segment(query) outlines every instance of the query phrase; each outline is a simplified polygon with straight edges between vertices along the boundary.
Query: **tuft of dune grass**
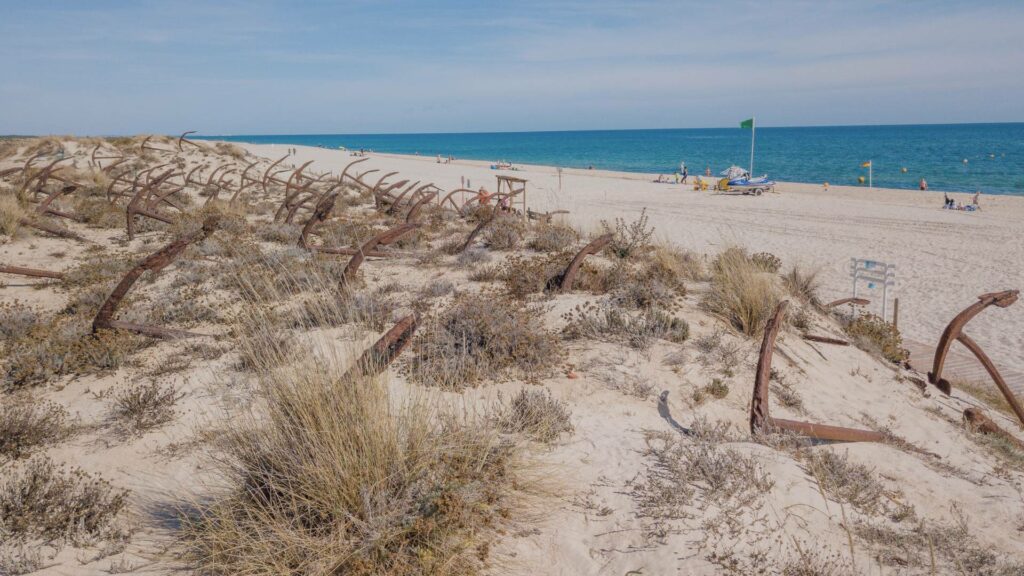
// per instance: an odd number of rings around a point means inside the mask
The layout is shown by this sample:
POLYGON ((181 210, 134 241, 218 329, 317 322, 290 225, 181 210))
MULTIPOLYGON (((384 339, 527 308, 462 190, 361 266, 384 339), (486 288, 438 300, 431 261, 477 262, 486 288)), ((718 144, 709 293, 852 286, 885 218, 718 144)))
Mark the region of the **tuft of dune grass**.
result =
POLYGON ((712 265, 710 286, 702 301, 703 306, 712 313, 720 317, 741 333, 751 337, 759 335, 780 299, 779 291, 774 273, 766 272, 763 267, 751 259, 742 248, 729 248, 718 255, 712 265))
POLYGON ((490 549, 521 503, 527 481, 522 474, 519 446, 489 418, 468 416, 428 398, 422 390, 394 394, 385 373, 375 377, 346 369, 363 349, 351 350, 331 337, 287 329, 315 317, 314 326, 330 325, 346 315, 346 300, 337 296, 335 281, 315 271, 301 278, 280 270, 290 278, 270 291, 253 287, 276 273, 266 260, 263 267, 251 266, 236 277, 244 305, 237 318, 238 350, 257 381, 256 398, 247 414, 230 420, 215 457, 214 485, 222 487, 213 498, 183 506, 181 540, 183 558, 200 574, 343 574, 357 576, 437 575, 466 576, 482 573, 492 562, 490 549), (304 305, 290 308, 275 304, 302 296, 304 305))
POLYGON ((340 355, 300 348, 288 351, 254 341, 243 346, 259 381, 257 407, 248 416, 231 420, 218 456, 217 483, 226 487, 218 496, 182 514, 184 557, 199 573, 218 574, 474 575, 488 565, 492 545, 515 507, 522 483, 517 475, 518 448, 483 418, 473 420, 454 413, 416 393, 393 399, 385 376, 346 375, 340 355))
POLYGON ((0 194, 0 235, 5 235, 13 238, 17 233, 21 226, 21 221, 25 216, 25 211, 13 194, 0 194))

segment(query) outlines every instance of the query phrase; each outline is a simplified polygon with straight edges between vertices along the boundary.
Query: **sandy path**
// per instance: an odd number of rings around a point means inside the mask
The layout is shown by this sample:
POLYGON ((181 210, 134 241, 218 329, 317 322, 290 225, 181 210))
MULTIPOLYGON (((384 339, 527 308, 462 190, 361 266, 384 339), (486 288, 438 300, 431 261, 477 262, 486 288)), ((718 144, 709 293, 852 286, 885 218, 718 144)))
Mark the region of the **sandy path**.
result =
MULTIPOLYGON (((560 178, 554 167, 522 165, 517 172, 503 172, 529 180, 527 203, 532 210, 568 209, 573 223, 586 229, 596 227, 601 220, 622 217, 632 221, 645 206, 659 237, 696 251, 713 252, 733 243, 779 255, 786 265, 795 262, 822 269, 823 296, 829 299, 850 296, 849 259, 867 258, 896 264, 901 328, 908 339, 933 343, 949 319, 983 292, 1024 287, 1024 197, 983 196, 983 211, 971 213, 941 210, 941 193, 832 186, 827 193, 819 185, 780 183, 778 193, 755 197, 720 195, 693 191, 691 186, 653 183, 653 175, 565 169, 560 178)), ((496 172, 485 162, 467 161, 439 164, 433 158, 372 153, 371 159, 356 166, 358 172, 381 169, 366 179, 372 182, 387 171, 399 170, 401 178, 430 181, 444 189, 458 188, 465 177, 474 189, 482 185, 494 191, 496 172)), ((1007 309, 990 309, 970 323, 969 332, 1000 365, 1024 371, 1024 302, 1007 309)), ((316 160, 311 169, 337 173, 352 159, 347 152, 298 146, 294 163, 316 160)), ((245 145, 251 152, 276 159, 284 154, 285 146, 245 145)), ((968 195, 959 194, 957 200, 968 201, 968 195)))

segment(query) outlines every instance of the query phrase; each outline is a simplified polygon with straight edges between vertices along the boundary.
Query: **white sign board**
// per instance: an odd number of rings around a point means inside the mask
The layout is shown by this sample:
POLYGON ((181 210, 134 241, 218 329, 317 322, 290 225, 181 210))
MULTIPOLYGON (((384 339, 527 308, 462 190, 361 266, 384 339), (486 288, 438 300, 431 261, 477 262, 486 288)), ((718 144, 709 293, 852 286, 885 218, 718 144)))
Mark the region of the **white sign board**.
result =
POLYGON ((881 317, 887 321, 887 309, 890 286, 895 289, 896 280, 895 275, 897 266, 874 260, 851 258, 850 274, 853 280, 853 298, 858 297, 858 289, 861 284, 866 284, 866 288, 873 290, 880 287, 882 292, 881 317))

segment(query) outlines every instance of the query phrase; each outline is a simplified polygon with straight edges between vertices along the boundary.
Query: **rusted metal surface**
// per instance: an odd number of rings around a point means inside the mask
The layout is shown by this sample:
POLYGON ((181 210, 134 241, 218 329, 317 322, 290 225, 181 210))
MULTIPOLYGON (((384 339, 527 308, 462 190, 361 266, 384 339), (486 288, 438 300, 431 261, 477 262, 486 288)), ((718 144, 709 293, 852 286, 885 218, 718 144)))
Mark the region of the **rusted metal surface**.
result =
POLYGON ((446 194, 440 201, 439 205, 444 208, 447 203, 457 212, 461 213, 461 207, 456 204, 453 197, 456 193, 466 193, 476 195, 478 192, 465 188, 457 188, 446 194))
POLYGON ((368 190, 372 187, 361 179, 373 173, 379 172, 379 169, 371 169, 353 178, 353 182, 359 185, 368 190))
POLYGON ((64 279, 64 273, 38 269, 16 266, 0 265, 0 273, 18 275, 22 276, 43 278, 64 279))
POLYGON ((755 433, 765 427, 770 417, 769 408, 769 390, 772 359, 776 339, 789 301, 782 301, 777 306, 772 316, 765 325, 763 340, 760 347, 758 362, 755 373, 755 379, 750 418, 751 433, 755 433))
POLYGON ((346 376, 364 375, 371 376, 381 373, 392 363, 411 342, 420 321, 419 315, 415 313, 404 317, 400 320, 365 351, 350 370, 346 376))
POLYGON ((174 173, 174 169, 172 168, 149 182, 144 186, 138 189, 129 202, 126 211, 126 232, 129 240, 134 239, 134 220, 136 216, 143 216, 169 224, 173 223, 173 219, 168 216, 147 208, 149 195, 155 186, 157 186, 168 178, 174 173))
POLYGON ((777 307, 765 327, 763 340, 761 344, 756 372, 750 416, 750 429, 752 434, 777 430, 787 430, 812 438, 822 440, 843 442, 884 441, 884 436, 878 432, 774 418, 770 417, 769 402, 769 394, 772 358, 777 337, 782 325, 788 305, 788 301, 781 301, 777 307))
POLYGON ((849 346, 849 342, 845 340, 824 336, 809 334, 805 334, 801 336, 805 340, 841 346, 849 346))
POLYGON ((357 253, 353 255, 343 272, 342 279, 342 286, 345 287, 353 281, 358 270, 364 260, 366 253, 376 250, 378 247, 390 244, 396 241, 406 234, 418 228, 420 224, 412 223, 405 223, 381 233, 375 236, 363 244, 357 253))
POLYGON ((391 192, 408 184, 408 180, 402 180, 390 185, 384 190, 374 196, 375 209, 379 210, 384 207, 384 201, 393 202, 394 198, 391 192))
POLYGON ((809 438, 835 442, 882 442, 886 439, 883 434, 873 431, 814 423, 775 418, 768 418, 768 429, 794 432, 809 438))
POLYGON ((320 253, 339 255, 345 255, 352 256, 360 253, 366 258, 388 258, 398 256, 408 255, 407 253, 388 251, 370 250, 372 251, 362 251, 358 248, 340 247, 331 247, 309 246, 309 250, 320 253))
POLYGON ((950 321, 940 337, 935 353, 932 370, 928 374, 929 382, 934 385, 947 395, 951 392, 951 384, 941 376, 945 360, 953 341, 958 339, 965 325, 982 311, 992 305, 1005 308, 1016 302, 1019 295, 1019 290, 1006 290, 1006 291, 982 294, 978 297, 978 301, 966 308, 950 321))
POLYGON ((555 215, 569 214, 569 210, 557 210, 549 212, 538 212, 528 209, 527 210, 527 217, 531 220, 537 220, 549 224, 555 215))
POLYGON ((196 131, 186 131, 178 138, 177 145, 179 151, 183 152, 183 144, 186 143, 199 148, 200 146, 194 142, 191 141, 186 138, 188 135, 196 133, 196 131))
POLYGON ((964 410, 963 415, 964 421, 968 428, 975 432, 985 434, 1000 436, 1016 445, 1020 449, 1024 449, 1024 442, 1000 427, 980 409, 971 407, 964 410))
POLYGON ((613 234, 605 234, 592 241, 581 249, 572 260, 563 272, 559 278, 558 288, 560 292, 567 292, 571 290, 580 267, 587 256, 595 254, 606 247, 613 239, 613 234))
POLYGON ((78 187, 74 185, 69 185, 57 189, 52 192, 37 206, 36 211, 39 214, 52 213, 58 215, 65 215, 57 210, 51 210, 50 206, 52 203, 58 196, 72 194, 78 187))
POLYGON ((113 169, 130 160, 130 158, 125 157, 117 160, 106 166, 101 168, 101 172, 109 174, 113 169))
POLYGON ((499 212, 495 207, 490 213, 486 219, 481 220, 475 228, 469 234, 457 253, 461 253, 465 251, 480 233, 495 220, 499 212))
POLYGON ((364 158, 360 158, 349 163, 344 167, 340 176, 338 180, 340 183, 344 183, 344 180, 347 175, 349 169, 353 166, 362 162, 368 161, 371 158, 365 157, 364 158))
POLYGON ((400 172, 394 171, 385 174, 379 179, 373 187, 371 191, 371 196, 375 198, 379 191, 380 187, 386 179, 390 177, 398 174, 400 172))
POLYGON ((265 195, 269 194, 268 185, 270 181, 270 176, 273 169, 279 164, 289 157, 287 154, 269 165, 265 171, 261 181, 261 186, 263 191, 265 195))
POLYGON ((302 164, 298 169, 294 170, 285 183, 285 196, 274 216, 274 222, 281 222, 284 217, 287 213, 288 209, 295 200, 297 195, 302 193, 304 190, 299 184, 302 177, 302 172, 313 162, 312 160, 302 164))
POLYGON ((18 221, 20 225, 35 229, 58 237, 86 242, 89 241, 80 235, 71 231, 41 221, 31 220, 27 218, 23 218, 18 221))
MULTIPOLYGON (((58 163, 73 160, 69 157, 55 159, 39 171, 31 175, 27 167, 22 170, 24 180, 17 194, 20 197, 24 197, 28 191, 35 192, 44 185, 51 172, 55 170, 58 163)), ((35 157, 28 161, 25 166, 30 166, 30 163, 35 157)))
POLYGON ((428 192, 421 195, 420 199, 412 206, 406 215, 405 222, 415 222, 424 205, 432 200, 437 196, 437 192, 428 192))
POLYGON ((834 308, 846 304, 851 304, 859 306, 865 306, 870 304, 870 300, 865 299, 861 298, 854 298, 850 297, 841 299, 825 304, 825 308, 828 309, 834 308))
POLYGON ((152 254, 128 271, 100 308, 92 324, 92 332, 119 327, 152 336, 170 338, 179 337, 182 332, 155 327, 146 327, 125 323, 115 323, 114 317, 121 302, 142 274, 148 271, 158 272, 171 263, 191 244, 205 239, 217 229, 219 222, 218 217, 208 217, 200 229, 182 236, 152 254))
POLYGON ((992 361, 977 343, 966 334, 961 333, 958 337, 959 341, 973 353, 978 360, 984 367, 1008 403, 1022 425, 1024 425, 1024 409, 992 361))
POLYGON ((333 209, 337 198, 337 194, 330 193, 324 195, 317 203, 314 209, 313 213, 304 225, 299 236, 298 245, 305 249, 309 249, 308 237, 318 225, 325 220, 333 209))

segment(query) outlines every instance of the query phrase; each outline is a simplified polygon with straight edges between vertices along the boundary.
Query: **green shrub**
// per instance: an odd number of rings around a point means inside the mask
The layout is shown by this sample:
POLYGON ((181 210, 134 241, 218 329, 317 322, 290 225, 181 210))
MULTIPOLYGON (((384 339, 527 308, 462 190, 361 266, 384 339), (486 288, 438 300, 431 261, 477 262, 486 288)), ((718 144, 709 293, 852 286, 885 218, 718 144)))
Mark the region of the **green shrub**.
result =
POLYGON ((894 325, 873 314, 861 314, 845 325, 845 331, 859 347, 867 351, 878 354, 889 361, 897 363, 905 361, 909 358, 909 352, 902 347, 902 338, 900 333, 894 325))

